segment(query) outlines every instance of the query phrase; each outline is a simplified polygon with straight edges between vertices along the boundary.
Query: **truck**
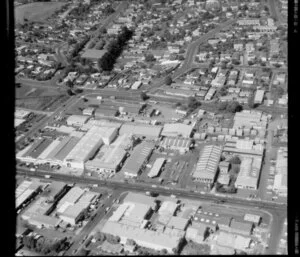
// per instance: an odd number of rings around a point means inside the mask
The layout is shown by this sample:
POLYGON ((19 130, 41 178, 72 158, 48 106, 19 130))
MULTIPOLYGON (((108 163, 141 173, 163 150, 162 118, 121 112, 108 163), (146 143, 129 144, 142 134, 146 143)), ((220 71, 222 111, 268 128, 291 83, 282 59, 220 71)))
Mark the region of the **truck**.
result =
POLYGON ((106 213, 109 211, 110 207, 106 207, 105 212, 106 213))
POLYGON ((30 171, 35 172, 37 170, 34 168, 30 168, 30 171))
POLYGON ((98 187, 98 184, 94 184, 91 186, 95 187, 98 187))
POLYGON ((97 96, 96 100, 97 99, 98 100, 102 100, 102 96, 97 96))
POLYGON ((51 175, 45 175, 46 180, 47 179, 50 179, 51 177, 51 175))

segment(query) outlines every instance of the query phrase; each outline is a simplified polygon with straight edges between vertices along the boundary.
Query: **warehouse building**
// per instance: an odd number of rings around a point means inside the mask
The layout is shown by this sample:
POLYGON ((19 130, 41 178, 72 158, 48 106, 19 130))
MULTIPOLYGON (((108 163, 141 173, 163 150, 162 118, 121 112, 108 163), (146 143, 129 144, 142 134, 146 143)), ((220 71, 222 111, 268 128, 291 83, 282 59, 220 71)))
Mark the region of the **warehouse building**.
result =
POLYGON ((200 182, 211 184, 213 183, 217 174, 218 165, 220 160, 222 149, 222 147, 213 145, 208 145, 210 146, 205 146, 203 150, 197 163, 196 169, 192 175, 194 180, 200 182))
POLYGON ((110 146, 103 146, 93 160, 90 160, 85 163, 85 168, 88 170, 94 171, 100 174, 114 174, 120 169, 121 165, 125 159, 127 154, 127 152, 123 149, 116 145, 112 145, 110 146))
POLYGON ((175 202, 166 200, 165 202, 164 200, 160 207, 158 211, 158 214, 162 216, 173 216, 175 213, 178 207, 177 203, 175 202))
POLYGON ((38 183, 31 181, 24 180, 16 189, 15 197, 16 199, 16 208, 17 210, 21 209, 23 205, 31 199, 32 199, 41 191, 41 187, 38 183))
POLYGON ((68 120, 66 121, 68 126, 71 126, 80 127, 84 124, 86 123, 89 118, 88 116, 80 115, 72 115, 66 119, 68 120))
POLYGON ((237 177, 235 184, 235 187, 243 189, 251 189, 256 190, 258 186, 258 184, 260 173, 262 161, 261 157, 252 158, 246 157, 244 158, 243 158, 240 166, 240 170, 237 177))
POLYGON ((54 229, 61 223, 61 219, 45 215, 37 215, 35 216, 30 218, 28 221, 29 224, 35 226, 40 229, 45 228, 50 229, 54 229))
POLYGON ((277 193, 282 196, 286 196, 287 194, 287 151, 287 147, 280 147, 277 153, 276 167, 275 165, 276 174, 274 179, 273 190, 277 193))
POLYGON ((161 126, 145 125, 140 124, 124 123, 121 127, 119 133, 121 135, 126 134, 130 134, 138 136, 143 137, 143 136, 149 139, 155 139, 159 137, 161 132, 162 128, 161 126))
POLYGON ((67 190, 67 184, 63 182, 57 181, 53 181, 47 188, 47 195, 48 201, 54 202, 61 198, 61 196, 65 194, 67 190))
POLYGON ((261 216, 247 213, 247 214, 244 215, 244 221, 246 221, 254 223, 255 225, 259 225, 261 221, 262 217, 261 219, 261 216))
POLYGON ((108 144, 115 138, 117 134, 117 130, 115 128, 111 128, 108 130, 100 127, 94 126, 87 132, 85 136, 80 139, 80 140, 68 155, 64 158, 64 165, 70 168, 75 169, 82 171, 84 170, 84 163, 90 158, 91 158, 104 142, 108 144))
POLYGON ((119 111, 115 109, 103 108, 97 108, 95 111, 94 115, 96 119, 109 118, 111 118, 117 116, 118 112, 119 111))
POLYGON ((150 206, 152 210, 156 210, 157 206, 156 201, 155 203, 155 198, 142 194, 135 193, 129 192, 126 196, 123 201, 125 203, 140 203, 145 204, 150 206))
POLYGON ((152 143, 147 142, 143 142, 137 146, 136 147, 133 151, 130 157, 128 158, 123 167, 122 170, 126 176, 133 177, 137 177, 139 174, 142 168, 146 163, 150 157, 154 148, 154 144, 152 143))
POLYGON ((253 223, 250 223, 240 222, 233 219, 231 222, 230 227, 230 232, 232 233, 236 233, 248 236, 250 236, 252 232, 253 228, 253 223))
POLYGON ((264 97, 264 95, 265 91, 263 90, 257 90, 255 94, 254 101, 255 104, 262 104, 264 97))
POLYGON ((187 240, 191 240, 199 244, 203 243, 205 236, 209 228, 208 228, 206 224, 200 223, 193 223, 192 226, 188 227, 185 236, 187 240))
POLYGON ((168 227, 172 229, 177 229, 183 231, 185 231, 189 223, 189 219, 184 218, 175 216, 172 216, 169 221, 167 225, 167 227, 168 227))
POLYGON ((93 127, 93 126, 106 127, 112 127, 117 129, 118 131, 122 124, 117 122, 112 122, 104 119, 98 120, 93 120, 91 119, 79 129, 83 130, 81 131, 87 131, 93 127))
POLYGON ((139 246, 150 248, 159 251, 165 248, 170 254, 173 253, 173 249, 178 247, 181 242, 182 238, 181 236, 168 235, 162 232, 144 229, 128 225, 118 223, 110 221, 107 221, 103 228, 101 232, 111 234, 115 236, 120 236, 122 244, 126 244, 127 240, 130 239, 134 240, 139 246))
POLYGON ((166 149, 177 150, 182 153, 189 151, 190 143, 191 145, 191 140, 186 138, 166 137, 165 137, 161 143, 161 146, 166 149))
POLYGON ((42 163, 47 162, 46 158, 50 153, 54 149, 58 146, 61 141, 60 139, 55 139, 57 140, 53 140, 49 145, 38 157, 37 163, 42 163))
POLYGON ((61 199, 57 207, 57 212, 62 220, 72 225, 75 225, 83 216, 84 215, 91 204, 99 195, 98 193, 91 192, 87 192, 78 187, 74 187, 61 199))
POLYGON ((163 128, 163 130, 161 134, 162 136, 171 137, 177 137, 190 138, 193 128, 193 126, 180 123, 166 123, 163 128))
POLYGON ((164 159, 166 158, 157 158, 148 174, 148 177, 153 178, 158 176, 162 167, 164 164, 166 160, 164 159))
POLYGON ((26 119, 32 112, 22 109, 18 108, 16 108, 15 113, 15 118, 19 119, 23 119, 27 120, 26 119))
POLYGON ((225 145, 223 149, 223 152, 225 152, 233 154, 237 154, 241 156, 248 157, 262 157, 264 152, 264 147, 262 144, 258 143, 254 145, 254 144, 253 140, 244 140, 241 139, 237 140, 230 140, 226 141, 225 145))

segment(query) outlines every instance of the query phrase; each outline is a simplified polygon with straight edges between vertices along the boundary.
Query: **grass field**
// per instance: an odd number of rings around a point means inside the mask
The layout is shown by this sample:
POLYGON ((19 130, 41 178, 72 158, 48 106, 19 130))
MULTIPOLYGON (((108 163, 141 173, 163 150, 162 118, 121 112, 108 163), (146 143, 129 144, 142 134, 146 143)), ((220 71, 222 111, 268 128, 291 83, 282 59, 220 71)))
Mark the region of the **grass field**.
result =
POLYGON ((15 9, 15 20, 16 24, 18 23, 22 23, 24 22, 24 18, 28 19, 30 21, 42 21, 46 19, 50 16, 57 10, 61 8, 61 7, 66 4, 62 2, 34 2, 36 3, 24 4, 26 5, 17 6, 15 9))

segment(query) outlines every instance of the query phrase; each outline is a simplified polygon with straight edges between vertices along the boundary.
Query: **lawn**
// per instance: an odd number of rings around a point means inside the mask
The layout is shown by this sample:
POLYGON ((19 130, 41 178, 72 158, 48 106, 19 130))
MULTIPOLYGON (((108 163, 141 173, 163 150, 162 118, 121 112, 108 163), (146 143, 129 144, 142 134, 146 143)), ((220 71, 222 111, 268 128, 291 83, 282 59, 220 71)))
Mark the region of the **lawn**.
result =
POLYGON ((34 2, 36 3, 32 3, 18 6, 15 9, 15 22, 18 23, 23 23, 25 18, 29 20, 30 21, 42 21, 46 19, 51 16, 54 12, 62 7, 62 6, 66 4, 62 2, 34 2))

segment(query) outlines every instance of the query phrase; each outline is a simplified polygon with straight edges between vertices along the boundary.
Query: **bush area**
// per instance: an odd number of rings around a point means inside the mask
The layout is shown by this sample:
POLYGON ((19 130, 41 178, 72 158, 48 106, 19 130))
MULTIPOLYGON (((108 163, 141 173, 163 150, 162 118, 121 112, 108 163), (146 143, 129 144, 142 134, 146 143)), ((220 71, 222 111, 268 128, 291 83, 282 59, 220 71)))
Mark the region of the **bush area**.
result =
POLYGON ((106 71, 110 71, 112 70, 117 59, 121 54, 128 40, 130 40, 133 34, 133 31, 129 30, 127 27, 123 27, 120 34, 118 35, 117 39, 112 41, 107 47, 107 51, 98 62, 98 66, 100 70, 106 71))

